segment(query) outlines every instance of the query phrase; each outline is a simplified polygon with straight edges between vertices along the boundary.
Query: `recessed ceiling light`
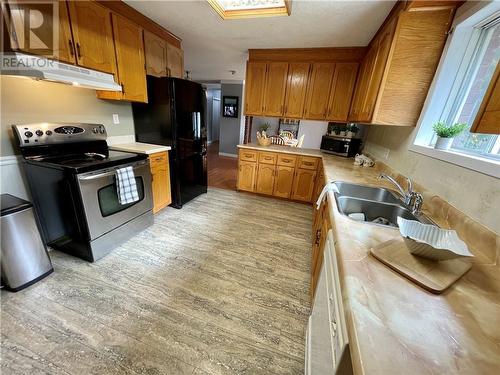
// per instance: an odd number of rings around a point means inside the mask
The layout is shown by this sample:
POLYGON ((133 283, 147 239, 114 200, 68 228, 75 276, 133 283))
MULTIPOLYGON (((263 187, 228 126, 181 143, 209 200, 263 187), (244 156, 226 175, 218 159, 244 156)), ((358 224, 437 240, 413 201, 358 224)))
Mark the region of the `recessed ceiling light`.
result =
POLYGON ((260 17, 289 16, 291 12, 291 0, 207 0, 214 10, 224 19, 253 18, 260 17))

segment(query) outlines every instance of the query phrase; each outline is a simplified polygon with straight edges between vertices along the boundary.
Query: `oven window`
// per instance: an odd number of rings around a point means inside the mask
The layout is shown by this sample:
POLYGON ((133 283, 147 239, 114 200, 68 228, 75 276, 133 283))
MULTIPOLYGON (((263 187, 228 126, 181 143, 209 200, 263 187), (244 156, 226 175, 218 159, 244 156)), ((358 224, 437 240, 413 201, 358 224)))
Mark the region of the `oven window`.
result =
POLYGON ((143 181, 141 177, 135 177, 139 199, 138 201, 130 203, 123 205, 119 203, 117 191, 116 187, 116 183, 111 184, 104 187, 97 191, 98 200, 102 216, 105 217, 115 214, 128 208, 138 203, 144 199, 144 186, 143 181))

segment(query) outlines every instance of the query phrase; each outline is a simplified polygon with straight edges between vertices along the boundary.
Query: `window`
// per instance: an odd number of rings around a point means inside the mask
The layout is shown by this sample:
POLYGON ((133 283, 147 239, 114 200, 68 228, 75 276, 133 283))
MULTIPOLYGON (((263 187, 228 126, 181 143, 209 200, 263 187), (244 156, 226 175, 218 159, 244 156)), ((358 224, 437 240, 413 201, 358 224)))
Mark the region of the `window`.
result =
POLYGON ((451 38, 447 43, 433 86, 419 121, 419 126, 411 150, 498 177, 500 177, 500 136, 475 133, 469 131, 473 123, 500 58, 500 6, 496 4, 484 4, 475 12, 469 12, 469 17, 456 20, 451 38), (432 124, 438 121, 443 121, 449 124, 460 123, 465 123, 469 126, 464 132, 455 138, 449 151, 433 150, 437 137, 432 128, 432 124))
POLYGON ((291 13, 291 0, 207 0, 214 10, 224 19, 253 18, 258 17, 289 16, 291 13))

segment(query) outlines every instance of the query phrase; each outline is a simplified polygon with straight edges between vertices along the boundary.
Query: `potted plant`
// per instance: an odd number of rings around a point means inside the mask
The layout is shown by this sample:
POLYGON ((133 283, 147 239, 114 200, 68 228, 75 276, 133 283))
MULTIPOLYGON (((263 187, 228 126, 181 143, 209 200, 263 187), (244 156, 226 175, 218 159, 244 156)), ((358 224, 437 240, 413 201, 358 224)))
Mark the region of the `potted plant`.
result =
POLYGON ((348 129, 347 136, 347 137, 352 138, 358 133, 359 129, 359 128, 356 124, 352 123, 353 124, 349 124, 347 128, 348 129))
POLYGON ((448 125, 441 120, 433 125, 433 129, 437 136, 437 140, 435 145, 435 149, 448 150, 451 146, 453 142, 454 137, 455 137, 467 128, 467 124, 463 123, 456 123, 452 125, 448 125))
POLYGON ((267 133, 267 132, 270 128, 271 126, 269 122, 267 122, 260 124, 259 129, 259 131, 262 133, 267 133))

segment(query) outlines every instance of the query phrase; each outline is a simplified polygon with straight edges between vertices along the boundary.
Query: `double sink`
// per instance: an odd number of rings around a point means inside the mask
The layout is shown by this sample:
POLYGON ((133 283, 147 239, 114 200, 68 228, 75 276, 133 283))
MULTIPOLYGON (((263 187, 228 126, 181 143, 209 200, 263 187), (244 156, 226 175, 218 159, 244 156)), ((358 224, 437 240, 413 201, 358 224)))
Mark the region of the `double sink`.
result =
POLYGON ((346 216, 353 214, 364 214, 364 222, 371 224, 380 224, 381 221, 386 223, 381 225, 397 227, 397 217, 399 216, 405 219, 418 221, 427 224, 434 224, 429 219, 420 214, 415 214, 410 211, 396 194, 396 193, 388 189, 368 186, 345 182, 338 181, 333 183, 339 191, 334 193, 339 212, 346 216))

